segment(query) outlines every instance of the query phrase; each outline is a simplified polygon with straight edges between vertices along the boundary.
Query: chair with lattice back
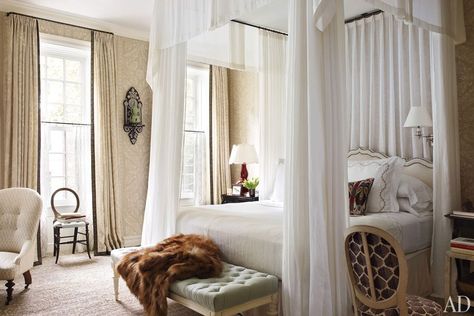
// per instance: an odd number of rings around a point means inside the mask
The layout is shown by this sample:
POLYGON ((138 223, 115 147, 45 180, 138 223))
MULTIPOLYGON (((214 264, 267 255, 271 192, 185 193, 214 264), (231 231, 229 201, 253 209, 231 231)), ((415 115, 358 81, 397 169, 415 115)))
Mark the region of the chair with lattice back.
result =
POLYGON ((51 197, 51 207, 55 217, 53 222, 54 238, 54 243, 53 254, 56 258, 55 263, 57 263, 59 258, 60 245, 67 244, 73 244, 72 252, 74 255, 76 248, 76 243, 85 244, 89 258, 91 260, 89 242, 89 225, 84 214, 78 213, 80 202, 78 194, 73 190, 69 188, 60 188, 53 193, 51 197), (76 206, 74 212, 61 212, 55 204, 55 196, 62 191, 69 192, 73 194, 76 200, 76 206), (74 232, 72 236, 61 236, 61 228, 74 228, 74 232), (82 235, 86 238, 82 240, 77 240, 78 234, 82 235), (66 239, 72 238, 72 240, 61 242, 61 239, 66 239), (85 232, 80 232, 78 228, 84 228, 85 232))
POLYGON ((442 309, 440 305, 430 300, 417 296, 407 295, 408 270, 405 255, 399 243, 387 232, 374 227, 361 225, 351 227, 346 231, 345 246, 345 252, 353 299, 354 314, 362 316, 386 316, 407 315, 416 316, 441 315, 442 309))

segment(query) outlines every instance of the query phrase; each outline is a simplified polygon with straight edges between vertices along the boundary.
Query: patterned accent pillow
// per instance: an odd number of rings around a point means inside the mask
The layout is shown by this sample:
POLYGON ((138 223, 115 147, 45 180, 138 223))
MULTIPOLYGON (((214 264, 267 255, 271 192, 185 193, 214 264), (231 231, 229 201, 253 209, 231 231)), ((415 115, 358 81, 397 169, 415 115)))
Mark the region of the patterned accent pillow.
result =
POLYGON ((348 186, 349 190, 349 208, 351 216, 360 216, 365 215, 368 200, 370 191, 374 182, 374 178, 368 178, 370 179, 359 180, 361 181, 350 182, 348 186))

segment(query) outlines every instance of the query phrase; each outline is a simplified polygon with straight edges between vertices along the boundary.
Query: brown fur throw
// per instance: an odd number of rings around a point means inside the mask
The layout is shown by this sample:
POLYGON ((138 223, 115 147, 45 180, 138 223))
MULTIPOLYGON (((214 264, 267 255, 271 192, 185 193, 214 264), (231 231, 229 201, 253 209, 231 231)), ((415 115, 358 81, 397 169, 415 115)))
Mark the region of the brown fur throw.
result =
POLYGON ((123 257, 117 266, 117 270, 124 279, 132 293, 137 297, 144 308, 146 315, 167 316, 167 297, 170 285, 175 281, 193 277, 206 278, 215 277, 221 274, 223 267, 219 254, 219 248, 208 238, 197 235, 181 235, 168 238, 154 246, 130 253, 123 257))

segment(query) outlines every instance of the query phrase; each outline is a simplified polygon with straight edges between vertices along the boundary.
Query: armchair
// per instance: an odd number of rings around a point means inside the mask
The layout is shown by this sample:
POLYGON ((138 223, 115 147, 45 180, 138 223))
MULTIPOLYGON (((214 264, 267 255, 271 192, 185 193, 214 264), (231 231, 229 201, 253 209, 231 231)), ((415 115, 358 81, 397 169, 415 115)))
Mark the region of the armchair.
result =
POLYGON ((0 190, 0 280, 6 280, 7 294, 7 298, 6 305, 8 305, 12 298, 14 279, 23 274, 27 289, 32 282, 30 270, 33 266, 35 250, 34 243, 42 210, 42 200, 40 196, 36 191, 25 188, 9 188, 0 190))

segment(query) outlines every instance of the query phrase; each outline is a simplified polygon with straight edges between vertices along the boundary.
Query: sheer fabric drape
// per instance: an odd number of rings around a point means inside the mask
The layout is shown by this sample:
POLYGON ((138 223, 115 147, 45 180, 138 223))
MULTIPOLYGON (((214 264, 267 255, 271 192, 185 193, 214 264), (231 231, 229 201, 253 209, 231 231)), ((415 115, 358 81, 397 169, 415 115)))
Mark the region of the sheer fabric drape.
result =
POLYGON ((433 151, 433 188, 434 192, 433 205, 434 223, 432 249, 432 275, 435 295, 441 296, 443 292, 443 274, 444 257, 452 235, 449 221, 444 215, 460 207, 459 133, 458 128, 458 120, 455 59, 455 44, 463 42, 465 38, 463 7, 462 0, 445 1, 441 0, 409 0, 405 1, 391 0, 366 0, 379 8, 430 31, 430 66, 434 144, 433 151))
POLYGON ((327 8, 317 7, 313 11, 313 1, 296 1, 290 1, 289 12, 287 115, 286 144, 286 192, 284 204, 283 275, 282 279, 284 315, 347 315, 351 313, 343 246, 344 232, 348 222, 347 199, 347 134, 346 130, 347 114, 345 99, 345 75, 343 6, 342 1, 321 1, 320 6, 324 4, 327 8), (314 25, 314 21, 322 21, 325 27, 322 31, 314 25))
POLYGON ((226 68, 215 66, 211 66, 212 84, 211 124, 212 158, 212 194, 213 192, 212 201, 215 204, 221 204, 221 195, 227 193, 227 188, 231 188, 231 179, 229 161, 230 150, 229 133, 229 119, 228 80, 228 72, 226 68))
POLYGON ((456 44, 465 41, 466 37, 464 23, 463 4, 463 0, 384 0, 364 0, 371 3, 376 7, 424 29, 435 33, 444 34, 452 38, 456 44))
POLYGON ((446 252, 449 248, 449 243, 452 237, 452 228, 450 220, 444 216, 454 210, 461 209, 461 198, 459 144, 458 112, 455 55, 455 45, 453 39, 445 35, 431 32, 430 37, 431 49, 430 49, 433 104, 433 133, 434 137, 433 160, 433 210, 434 220, 432 250, 432 264, 433 290, 436 295, 442 296, 444 292, 444 261, 446 252))
MULTIPOLYGON (((91 126, 69 126, 42 123, 41 136, 41 179, 42 197, 44 202, 43 211, 41 218, 41 248, 43 256, 52 255, 53 251, 53 225, 54 215, 51 209, 51 205, 50 201, 53 191, 44 173, 49 173, 48 158, 50 143, 50 131, 60 128, 65 132, 67 141, 67 150, 74 153, 75 160, 68 163, 69 167, 74 169, 73 178, 68 180, 67 186, 74 190, 79 195, 80 203, 79 213, 85 214, 89 223, 93 223, 92 204, 91 177, 91 148, 90 146, 91 126)), ((64 207, 57 207, 63 211, 71 212, 75 210, 70 206, 64 207)), ((85 251, 85 246, 78 244, 77 251, 85 251)), ((71 203, 75 205, 75 200, 69 192, 67 198, 71 199, 71 203)), ((89 227, 90 240, 93 240, 93 229, 89 227)), ((72 234, 72 228, 70 230, 67 234, 72 234)), ((56 198, 61 200, 61 197, 56 198)))
MULTIPOLYGON (((414 25, 405 23, 391 14, 384 13, 346 24, 346 58, 347 74, 346 78, 347 100, 351 110, 350 121, 350 149, 361 147, 378 151, 392 156, 396 155, 406 158, 419 157, 431 159, 431 148, 427 142, 415 136, 413 130, 403 127, 411 106, 424 106, 431 114, 430 47, 429 32, 414 25)), ((431 128, 424 128, 423 132, 426 136, 432 133, 431 128)))
POLYGON ((0 188, 17 187, 27 187, 37 190, 38 186, 39 111, 38 98, 39 91, 38 82, 38 25, 35 19, 13 14, 7 17, 6 43, 7 47, 5 51, 8 56, 5 70, 4 79, 4 91, 1 111, 3 119, 1 125, 2 136, 0 156, 2 174, 0 188))
POLYGON ((276 170, 280 159, 285 158, 285 142, 283 141, 285 137, 286 99, 286 77, 287 37, 260 29, 259 34, 259 117, 260 128, 259 163, 260 178, 259 195, 261 200, 269 199, 272 193, 276 170))
POLYGON ((150 33, 147 80, 153 91, 153 111, 150 156, 149 180, 142 235, 142 245, 149 245, 168 237, 175 232, 176 220, 176 214, 178 206, 183 134, 183 126, 187 41, 198 35, 215 29, 227 23, 232 19, 271 2, 271 0, 241 0, 237 1, 217 0, 178 0, 174 1, 156 0, 152 16, 152 22, 150 33))
POLYGON ((117 134, 120 128, 117 124, 119 120, 118 111, 121 107, 117 106, 116 97, 116 81, 114 35, 94 31, 93 36, 94 80, 94 118, 95 152, 95 167, 97 230, 98 252, 109 251, 121 247, 123 238, 122 233, 120 209, 118 205, 119 188, 118 183, 118 138, 117 134))

